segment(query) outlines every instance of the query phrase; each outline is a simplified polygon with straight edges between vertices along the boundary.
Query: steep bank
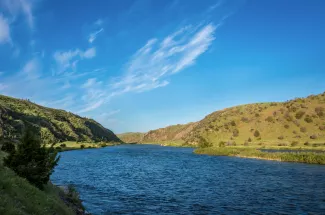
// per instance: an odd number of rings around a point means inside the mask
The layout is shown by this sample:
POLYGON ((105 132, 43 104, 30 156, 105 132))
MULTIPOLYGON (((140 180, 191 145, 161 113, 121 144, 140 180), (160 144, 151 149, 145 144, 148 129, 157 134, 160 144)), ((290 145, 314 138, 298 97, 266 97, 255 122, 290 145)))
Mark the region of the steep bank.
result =
POLYGON ((44 107, 31 102, 27 100, 17 99, 0 95, 0 137, 16 140, 20 139, 26 125, 32 125, 35 127, 39 128, 39 132, 43 141, 47 143, 51 143, 68 141, 89 142, 97 142, 101 141, 106 142, 121 142, 119 138, 111 131, 105 128, 94 120, 86 118, 61 110, 44 107))
POLYGON ((17 214, 42 214, 46 215, 57 214, 64 215, 85 214, 84 209, 75 206, 69 202, 64 201, 69 198, 69 197, 64 194, 62 190, 55 186, 51 184, 46 185, 44 191, 42 191, 35 187, 30 184, 27 180, 16 175, 10 168, 4 167, 2 163, 4 154, 1 150, 0 152, 0 214, 12 215, 17 214))

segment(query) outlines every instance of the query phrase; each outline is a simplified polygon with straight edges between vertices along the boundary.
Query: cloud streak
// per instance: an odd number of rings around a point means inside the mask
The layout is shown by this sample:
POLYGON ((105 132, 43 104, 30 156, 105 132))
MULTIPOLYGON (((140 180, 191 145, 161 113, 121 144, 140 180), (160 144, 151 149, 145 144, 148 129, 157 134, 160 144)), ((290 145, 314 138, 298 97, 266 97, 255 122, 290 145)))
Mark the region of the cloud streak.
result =
POLYGON ((83 86, 83 87, 87 86, 85 99, 88 103, 79 113, 89 112, 99 107, 107 102, 113 97, 127 93, 140 93, 169 85, 168 77, 180 72, 187 68, 195 63, 199 56, 208 50, 215 38, 214 35, 215 31, 220 25, 215 25, 210 23, 203 26, 186 26, 160 40, 156 38, 148 40, 146 44, 135 53, 126 64, 125 67, 124 75, 112 79, 106 89, 101 87, 101 84, 95 84, 96 80, 94 79, 89 79, 83 86))
POLYGON ((11 42, 10 29, 8 21, 4 17, 1 13, 0 15, 0 44, 9 43, 11 42))

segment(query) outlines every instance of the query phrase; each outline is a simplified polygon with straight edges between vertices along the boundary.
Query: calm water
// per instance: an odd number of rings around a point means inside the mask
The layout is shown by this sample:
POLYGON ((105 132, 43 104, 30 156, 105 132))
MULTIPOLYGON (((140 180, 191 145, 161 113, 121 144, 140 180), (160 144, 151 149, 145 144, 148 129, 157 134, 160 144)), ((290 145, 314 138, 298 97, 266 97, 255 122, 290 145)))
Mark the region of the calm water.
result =
POLYGON ((192 154, 193 149, 164 147, 153 145, 122 145, 114 147, 63 152, 59 164, 51 178, 54 183, 62 185, 74 184, 80 193, 86 207, 92 214, 145 214, 149 215, 160 214, 310 214, 325 214, 325 166, 268 161, 230 157, 217 157, 192 154))

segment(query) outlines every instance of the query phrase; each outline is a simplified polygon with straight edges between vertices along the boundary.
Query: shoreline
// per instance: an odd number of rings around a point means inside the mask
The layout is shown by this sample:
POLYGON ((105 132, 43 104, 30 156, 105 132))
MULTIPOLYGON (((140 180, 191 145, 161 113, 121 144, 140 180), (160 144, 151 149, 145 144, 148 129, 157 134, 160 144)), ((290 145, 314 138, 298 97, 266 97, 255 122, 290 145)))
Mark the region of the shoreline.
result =
MULTIPOLYGON (((228 147, 212 147, 208 148, 199 148, 194 150, 193 153, 198 154, 204 155, 219 156, 226 156, 243 158, 254 159, 267 160, 285 162, 292 162, 299 163, 314 164, 325 165, 325 153, 307 152, 309 151, 300 150, 292 149, 291 148, 292 152, 288 151, 282 152, 280 148, 278 152, 263 152, 256 148, 250 148, 228 147)), ((287 148, 282 150, 288 150, 287 148)))

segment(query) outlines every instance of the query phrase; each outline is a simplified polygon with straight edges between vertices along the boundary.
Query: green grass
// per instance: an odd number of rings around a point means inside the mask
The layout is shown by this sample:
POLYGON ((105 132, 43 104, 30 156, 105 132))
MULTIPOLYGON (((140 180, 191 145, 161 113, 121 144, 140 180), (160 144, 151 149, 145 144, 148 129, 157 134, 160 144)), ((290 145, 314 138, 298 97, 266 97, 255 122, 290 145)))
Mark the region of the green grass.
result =
POLYGON ((28 183, 28 181, 18 176, 11 170, 3 166, 2 161, 5 154, 0 151, 0 214, 10 215, 25 214, 40 214, 44 215, 51 214, 70 215, 75 214, 70 208, 66 206, 59 196, 60 189, 55 186, 51 184, 46 185, 44 191, 40 190, 28 183))
MULTIPOLYGON (((95 143, 83 142, 65 141, 67 142, 62 142, 55 145, 54 148, 55 148, 59 147, 60 151, 65 151, 76 150, 94 148, 100 148, 104 147, 113 146, 121 143, 117 142, 101 142, 95 143), (64 147, 61 145, 65 145, 64 147), (82 145, 84 146, 82 149, 82 145)), ((48 146, 50 146, 49 144, 48 146)))
POLYGON ((325 164, 325 153, 303 152, 305 151, 295 152, 263 152, 256 148, 240 147, 212 147, 208 148, 199 148, 194 151, 197 154, 202 154, 222 156, 234 156, 248 158, 252 158, 269 160, 273 160, 289 162, 296 162, 314 164, 325 164))

